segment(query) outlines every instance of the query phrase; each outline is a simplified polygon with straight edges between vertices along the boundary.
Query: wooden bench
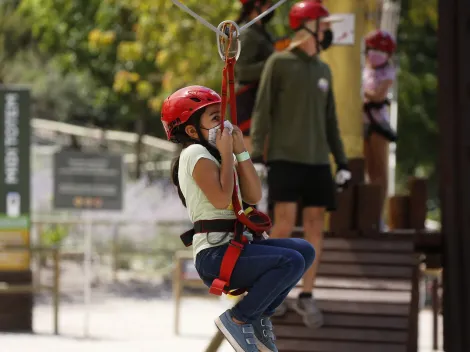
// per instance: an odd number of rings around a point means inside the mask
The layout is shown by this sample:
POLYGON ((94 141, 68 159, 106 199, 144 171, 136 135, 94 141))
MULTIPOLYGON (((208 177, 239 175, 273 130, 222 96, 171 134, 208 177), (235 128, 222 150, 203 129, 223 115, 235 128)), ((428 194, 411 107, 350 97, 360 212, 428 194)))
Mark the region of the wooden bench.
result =
MULTIPOLYGON (((352 238, 326 237, 324 244, 324 252, 321 259, 318 277, 314 294, 325 316, 325 324, 322 328, 314 330, 304 326, 300 316, 290 310, 284 317, 273 319, 279 351, 284 352, 411 352, 417 352, 419 284, 419 260, 414 251, 414 244, 412 240, 376 237, 372 238, 352 238)), ((299 286, 290 293, 288 303, 292 303, 300 290, 299 286)))

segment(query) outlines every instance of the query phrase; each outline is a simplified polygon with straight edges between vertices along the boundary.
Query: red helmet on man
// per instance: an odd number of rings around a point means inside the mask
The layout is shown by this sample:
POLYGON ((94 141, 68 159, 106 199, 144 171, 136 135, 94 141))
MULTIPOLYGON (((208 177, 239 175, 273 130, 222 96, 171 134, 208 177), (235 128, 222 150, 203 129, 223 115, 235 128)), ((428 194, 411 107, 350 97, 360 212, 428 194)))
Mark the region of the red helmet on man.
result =
POLYGON ((161 114, 161 120, 167 135, 168 140, 172 140, 174 136, 173 133, 174 129, 178 126, 186 123, 195 112, 203 108, 214 104, 221 103, 221 97, 216 92, 209 88, 202 86, 188 86, 177 91, 170 95, 163 103, 161 114))
POLYGON ((391 54, 395 51, 396 47, 396 42, 393 38, 390 33, 382 30, 375 30, 367 35, 365 39, 366 49, 373 49, 377 50, 391 54))
POLYGON ((291 28, 295 31, 300 29, 304 23, 309 21, 316 20, 320 20, 326 22, 334 22, 340 19, 334 16, 330 16, 329 11, 322 4, 322 0, 305 0, 297 3, 293 5, 290 11, 289 16, 289 23, 291 28))

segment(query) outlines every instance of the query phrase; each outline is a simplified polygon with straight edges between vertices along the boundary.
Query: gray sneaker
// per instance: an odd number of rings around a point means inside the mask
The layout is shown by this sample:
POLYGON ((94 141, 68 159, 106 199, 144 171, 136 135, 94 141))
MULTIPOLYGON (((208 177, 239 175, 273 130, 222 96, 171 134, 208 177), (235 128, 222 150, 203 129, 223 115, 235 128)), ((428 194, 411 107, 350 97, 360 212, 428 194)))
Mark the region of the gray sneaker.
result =
POLYGON ((273 315, 271 316, 276 317, 281 317, 285 315, 287 313, 288 307, 285 301, 283 301, 276 309, 273 315))
POLYGON ((230 310, 227 310, 214 321, 217 327, 229 342, 236 352, 257 352, 259 351, 256 345, 256 339, 254 335, 254 329, 252 324, 247 324, 241 325, 237 324, 232 320, 232 316, 230 310))
POLYGON ((255 332, 256 344, 260 352, 279 352, 274 342, 276 338, 273 332, 273 326, 271 321, 269 317, 261 317, 253 323, 254 330, 255 332))
POLYGON ((324 323, 324 319, 323 314, 317 306, 315 299, 313 298, 301 298, 297 299, 295 303, 293 304, 292 309, 302 316, 305 325, 310 328, 317 328, 321 327, 324 323))

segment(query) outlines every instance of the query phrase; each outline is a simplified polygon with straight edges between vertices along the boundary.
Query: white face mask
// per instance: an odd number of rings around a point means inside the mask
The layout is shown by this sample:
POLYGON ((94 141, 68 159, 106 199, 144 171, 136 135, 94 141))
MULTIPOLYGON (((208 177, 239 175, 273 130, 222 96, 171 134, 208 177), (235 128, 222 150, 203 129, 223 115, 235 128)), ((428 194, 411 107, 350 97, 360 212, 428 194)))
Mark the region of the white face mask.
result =
POLYGON ((387 53, 375 50, 370 50, 367 52, 367 56, 369 60, 369 61, 373 67, 378 67, 383 65, 388 61, 389 57, 387 53))
MULTIPOLYGON (((217 132, 220 128, 220 123, 219 125, 215 127, 208 130, 208 143, 214 147, 216 147, 216 140, 217 132)), ((224 128, 228 129, 229 134, 232 134, 233 128, 233 126, 229 121, 225 120, 224 123, 224 128)))

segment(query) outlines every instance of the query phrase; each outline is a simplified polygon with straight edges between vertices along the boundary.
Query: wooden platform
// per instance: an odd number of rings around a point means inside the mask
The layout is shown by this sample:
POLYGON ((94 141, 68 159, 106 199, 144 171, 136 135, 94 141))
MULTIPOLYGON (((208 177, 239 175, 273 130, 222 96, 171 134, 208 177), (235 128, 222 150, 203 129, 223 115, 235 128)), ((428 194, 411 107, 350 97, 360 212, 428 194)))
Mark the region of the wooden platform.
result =
MULTIPOLYGON (((419 261, 415 253, 413 240, 396 238, 394 239, 326 238, 314 295, 325 316, 325 326, 316 330, 305 327, 299 315, 290 310, 284 317, 273 319, 279 352, 415 352, 417 348, 417 338, 419 261)), ((302 288, 298 287, 290 293, 288 304, 292 304, 302 288)))

